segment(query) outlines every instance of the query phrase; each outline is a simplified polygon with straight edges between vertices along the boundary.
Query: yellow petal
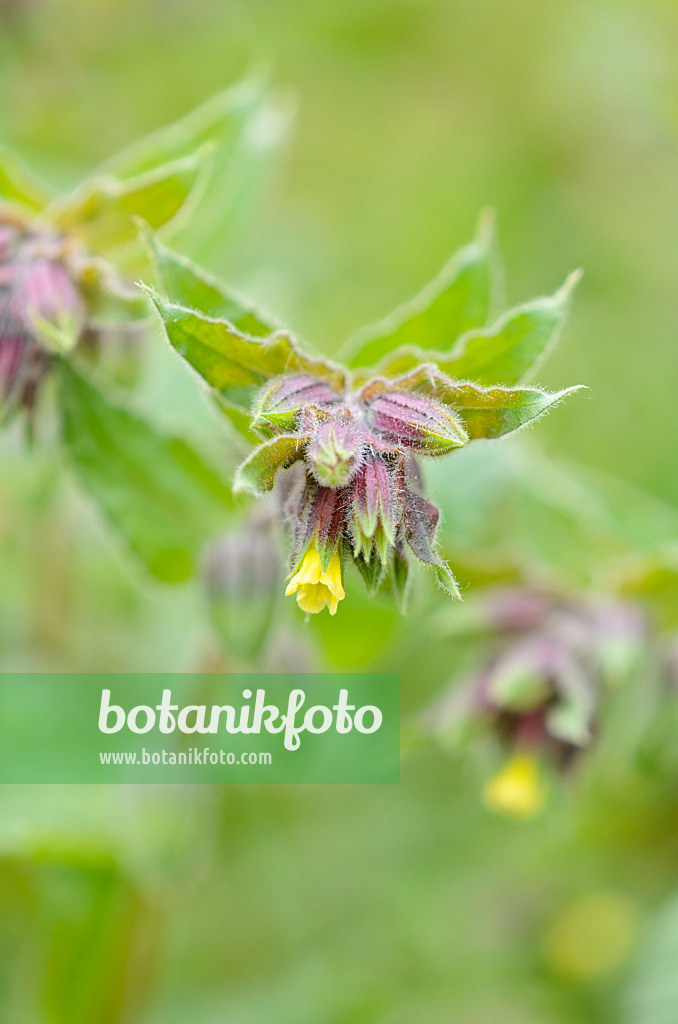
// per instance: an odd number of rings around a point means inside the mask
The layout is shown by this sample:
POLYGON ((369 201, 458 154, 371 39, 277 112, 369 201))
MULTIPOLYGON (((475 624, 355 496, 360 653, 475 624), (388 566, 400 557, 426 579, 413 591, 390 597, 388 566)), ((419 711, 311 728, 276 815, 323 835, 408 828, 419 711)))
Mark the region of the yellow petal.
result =
POLYGON ((483 793, 484 803, 489 809, 517 819, 527 819, 537 816, 542 810, 546 801, 546 788, 540 778, 538 763, 534 756, 523 753, 516 755, 497 773, 485 785, 483 793))
POLYGON ((319 554, 316 546, 312 545, 306 552, 300 568, 291 578, 286 588, 285 595, 290 596, 296 593, 299 607, 308 614, 316 614, 328 606, 331 616, 336 613, 338 601, 345 597, 341 576, 341 560, 337 550, 333 553, 327 569, 323 572, 319 554))

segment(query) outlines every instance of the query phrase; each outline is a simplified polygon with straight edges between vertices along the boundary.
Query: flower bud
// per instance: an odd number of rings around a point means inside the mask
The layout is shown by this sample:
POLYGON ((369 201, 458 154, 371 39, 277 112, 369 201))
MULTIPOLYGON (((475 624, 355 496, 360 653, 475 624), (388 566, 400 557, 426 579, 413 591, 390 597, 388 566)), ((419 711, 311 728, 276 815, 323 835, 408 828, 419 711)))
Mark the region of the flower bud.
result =
POLYGON ((222 536, 207 551, 204 563, 204 582, 210 605, 213 624, 226 652, 246 662, 251 661, 262 648, 272 621, 281 569, 277 548, 267 523, 253 523, 222 536))
POLYGON ((357 557, 362 552, 368 562, 375 543, 380 559, 384 563, 389 547, 394 545, 396 540, 397 506, 395 495, 395 489, 388 466, 380 456, 368 455, 356 474, 351 487, 351 507, 350 511, 354 545, 354 552, 357 557))
POLYGON ((379 394, 367 405, 367 421, 374 431, 384 439, 396 445, 412 449, 430 455, 443 455, 466 444, 467 435, 451 411, 426 398, 403 391, 399 390, 379 394))
POLYGON ((34 339, 43 343, 56 342, 60 348, 71 348, 77 341, 84 323, 84 303, 71 277, 61 261, 38 257, 18 264, 9 300, 9 312, 14 320, 22 324, 34 339))
POLYGON ((355 475, 362 459, 365 448, 365 442, 362 436, 350 422, 333 419, 322 423, 317 427, 307 450, 307 458, 312 474, 322 487, 333 488, 341 488, 349 484, 355 475))
POLYGON ((562 658, 559 651, 548 638, 536 637, 512 645, 501 656, 491 670, 488 680, 488 695, 493 705, 503 710, 511 712, 523 712, 545 705, 554 695, 554 680, 561 668, 562 658))
POLYGON ((304 406, 309 405, 319 406, 330 405, 335 402, 338 396, 332 387, 327 383, 309 375, 297 374, 279 378, 267 384, 254 402, 252 426, 261 431, 277 431, 286 432, 295 429, 299 413, 304 406))

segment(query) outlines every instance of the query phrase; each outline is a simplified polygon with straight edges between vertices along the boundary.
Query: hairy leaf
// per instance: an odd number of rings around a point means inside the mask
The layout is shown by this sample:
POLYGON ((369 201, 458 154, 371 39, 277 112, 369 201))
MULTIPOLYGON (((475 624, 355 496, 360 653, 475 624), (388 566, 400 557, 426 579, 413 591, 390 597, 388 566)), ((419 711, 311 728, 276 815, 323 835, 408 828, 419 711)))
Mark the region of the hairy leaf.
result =
POLYGON ((426 364, 388 384, 412 392, 420 392, 437 400, 453 409, 461 420, 471 440, 481 438, 496 438, 511 433, 540 416, 567 395, 581 390, 581 386, 574 386, 555 393, 550 393, 535 387, 483 387, 475 383, 452 380, 444 374, 434 364, 426 364))
POLYGON ((181 582, 190 576, 202 545, 224 524, 232 499, 228 485, 183 440, 163 435, 137 415, 108 401, 97 387, 69 365, 61 363, 60 376, 64 438, 73 463, 85 486, 106 516, 115 526, 152 575, 165 582, 181 582))
POLYGON ((578 271, 569 276, 561 289, 552 296, 538 299, 510 311, 490 330, 469 333, 449 359, 435 360, 443 372, 459 379, 470 379, 482 384, 500 383, 509 385, 522 382, 533 376, 556 344, 567 314, 572 294, 581 276, 578 271))
POLYGON ((411 347, 400 349, 382 363, 379 370, 389 376, 404 372, 422 362, 433 362, 449 376, 463 380, 469 379, 481 384, 499 383, 509 385, 525 382, 531 378, 554 348, 567 315, 572 294, 581 275, 576 272, 569 276, 561 289, 552 296, 537 299, 508 311, 492 328, 471 331, 460 338, 452 353, 411 347))
POLYGON ((456 410, 466 429, 470 439, 495 438, 508 434, 524 426, 544 413, 567 395, 579 390, 577 386, 554 393, 549 393, 537 388, 485 388, 469 383, 453 384, 444 401, 456 410))
POLYGON ((306 372, 330 383, 339 391, 345 386, 345 374, 339 367, 327 361, 305 355, 287 333, 281 331, 262 340, 250 336, 239 331, 225 320, 213 319, 175 304, 166 302, 158 296, 151 293, 172 345, 177 351, 219 395, 222 408, 228 415, 232 409, 237 415, 234 419, 235 425, 242 429, 244 417, 248 417, 256 391, 268 380, 285 372, 306 372))
POLYGON ((242 333, 258 338, 268 336, 282 326, 272 317, 256 309, 253 304, 242 298, 217 279, 200 268, 190 260, 162 244, 155 234, 143 225, 142 231, 154 263, 162 291, 172 303, 199 311, 207 316, 226 320, 242 333))
POLYGON ((494 288, 495 255, 494 250, 494 218, 487 213, 481 219, 477 236, 473 242, 451 258, 438 275, 417 297, 397 309, 381 322, 363 329, 346 343, 350 366, 371 366, 381 361, 396 349, 411 345, 423 350, 434 348, 442 351, 449 350, 458 337, 467 330, 484 325, 490 314, 494 288))
POLYGON ((287 468, 302 457, 304 445, 308 442, 308 437, 301 437, 294 435, 281 435, 266 442, 255 449, 238 469, 235 477, 233 489, 234 493, 249 493, 257 496, 261 496, 272 489, 276 473, 281 468, 287 468))

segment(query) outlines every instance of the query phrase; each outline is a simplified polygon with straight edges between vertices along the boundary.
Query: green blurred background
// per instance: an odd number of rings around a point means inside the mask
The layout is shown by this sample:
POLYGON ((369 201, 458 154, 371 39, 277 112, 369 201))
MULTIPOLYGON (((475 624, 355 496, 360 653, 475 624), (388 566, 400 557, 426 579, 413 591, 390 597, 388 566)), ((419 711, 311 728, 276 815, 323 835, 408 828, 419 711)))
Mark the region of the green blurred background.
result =
MULTIPOLYGON (((56 183, 71 184, 124 144, 184 113, 255 66, 268 67, 285 110, 297 109, 294 133, 253 216, 225 245, 218 269, 326 351, 421 288, 451 252, 470 238, 481 206, 497 209, 510 303, 553 291, 576 265, 586 269, 561 346, 539 378, 547 386, 590 386, 537 428, 547 451, 623 477, 677 504, 678 358, 678 8, 671 2, 400 0, 227 0, 219 4, 205 0, 5 0, 0 31, 1 137, 56 183)), ((678 853, 678 799, 671 782, 641 778, 615 750, 531 824, 516 825, 491 818, 480 806, 475 769, 428 750, 405 764, 401 787, 199 790, 6 788, 1 797, 0 1018, 14 1024, 99 1024, 140 1020, 148 1024, 321 1024, 586 1024, 673 1024, 678 1018, 678 910, 672 900, 678 853)), ((10 451, 0 496, 0 665, 5 669, 161 670, 209 667, 211 643, 201 596, 194 587, 171 591, 147 584, 120 554, 85 501, 69 492, 56 511, 44 496, 60 469, 44 457, 29 465, 10 451)), ((409 706, 456 669, 454 646, 423 646, 415 618, 406 629, 389 608, 356 604, 343 616, 344 665, 400 664, 409 706)), ((334 621, 317 624, 321 648, 338 665, 334 621)))

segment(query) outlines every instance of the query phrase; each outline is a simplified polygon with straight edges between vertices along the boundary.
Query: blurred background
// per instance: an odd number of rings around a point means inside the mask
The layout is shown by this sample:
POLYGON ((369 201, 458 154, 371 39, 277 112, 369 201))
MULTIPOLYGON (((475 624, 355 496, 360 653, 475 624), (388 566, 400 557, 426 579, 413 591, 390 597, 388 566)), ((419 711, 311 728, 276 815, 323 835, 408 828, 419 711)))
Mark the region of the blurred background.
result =
MULTIPOLYGON (((283 116, 297 115, 271 175, 211 266, 325 352, 420 289, 454 249, 470 240, 481 207, 497 210, 508 304, 554 291, 575 266, 585 271, 560 347, 538 378, 545 386, 589 385, 532 432, 558 471, 560 510, 526 529, 543 532, 537 560, 552 586, 592 588, 660 539, 675 542, 678 332, 678 8, 667 0, 515 0, 345 0, 341 3, 280 0, 0 0, 0 135, 47 179, 68 187, 133 139, 178 117, 253 69, 267 69, 283 116), (562 528, 583 511, 581 480, 599 482, 614 526, 562 528)), ((650 744, 634 732, 639 721, 657 734, 646 671, 638 669, 610 712, 607 737, 574 776, 555 782, 546 812, 520 824, 492 816, 479 799, 488 764, 422 743, 405 759, 400 787, 186 788, 4 787, 0 799, 0 1016, 13 1024, 222 1023, 360 1024, 672 1024, 678 1017, 678 798, 674 727, 650 744)), ((200 586, 164 588, 145 579, 122 553, 49 451, 29 457, 10 449, 0 472, 0 669, 187 671, 221 664, 200 586)), ((403 621, 387 602, 347 601, 341 615, 304 630, 295 622, 268 663, 402 669, 403 708, 415 712, 483 657, 484 643, 461 638, 440 597, 414 598, 411 616, 403 621)), ((466 587, 525 579, 528 558, 482 561, 474 516, 482 518, 486 479, 513 479, 519 447, 507 440, 496 463, 460 459, 458 472, 436 470, 437 496, 446 514, 445 543, 466 587)), ((175 359, 144 384, 172 424, 175 393, 184 395, 182 426, 201 416, 201 398, 175 359)), ((655 629, 675 628, 675 588, 669 587, 655 629)), ((519 501, 511 529, 526 521, 519 501)))

